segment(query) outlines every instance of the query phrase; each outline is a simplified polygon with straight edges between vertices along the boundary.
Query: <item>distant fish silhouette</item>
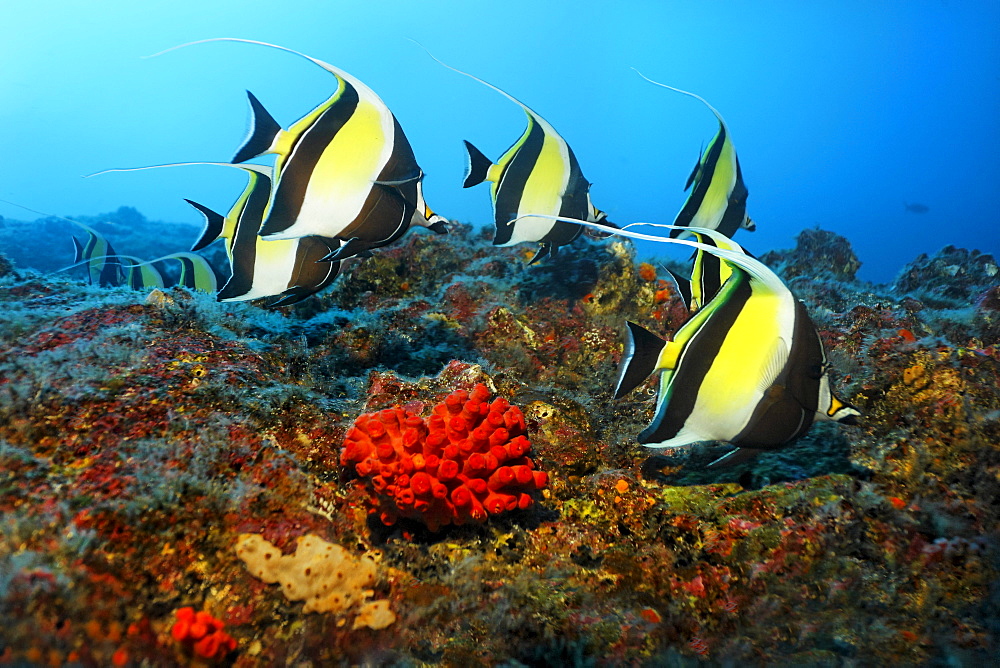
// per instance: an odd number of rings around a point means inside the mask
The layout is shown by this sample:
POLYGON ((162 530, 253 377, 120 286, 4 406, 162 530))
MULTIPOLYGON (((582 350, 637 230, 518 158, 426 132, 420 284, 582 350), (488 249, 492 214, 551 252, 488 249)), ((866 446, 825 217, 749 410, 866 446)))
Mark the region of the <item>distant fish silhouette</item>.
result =
POLYGON ((904 201, 904 207, 905 211, 910 213, 921 214, 929 212, 929 207, 923 204, 919 203, 908 203, 904 201))

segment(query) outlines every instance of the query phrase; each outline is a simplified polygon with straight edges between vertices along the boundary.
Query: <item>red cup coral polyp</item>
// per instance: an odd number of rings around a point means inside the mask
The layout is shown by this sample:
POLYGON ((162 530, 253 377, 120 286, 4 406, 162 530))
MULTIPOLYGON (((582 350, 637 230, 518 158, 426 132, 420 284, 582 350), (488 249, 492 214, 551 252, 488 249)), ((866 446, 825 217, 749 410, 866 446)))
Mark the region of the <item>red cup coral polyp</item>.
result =
POLYGON ((547 474, 534 469, 534 463, 526 455, 531 446, 520 409, 500 397, 489 403, 490 391, 482 384, 477 384, 471 393, 461 390, 454 391, 424 419, 398 406, 359 416, 347 434, 341 454, 341 465, 352 465, 359 476, 368 481, 375 508, 384 524, 391 525, 400 517, 420 520, 433 532, 450 523, 484 522, 488 516, 517 508, 526 509, 533 503, 530 493, 547 485, 547 474))

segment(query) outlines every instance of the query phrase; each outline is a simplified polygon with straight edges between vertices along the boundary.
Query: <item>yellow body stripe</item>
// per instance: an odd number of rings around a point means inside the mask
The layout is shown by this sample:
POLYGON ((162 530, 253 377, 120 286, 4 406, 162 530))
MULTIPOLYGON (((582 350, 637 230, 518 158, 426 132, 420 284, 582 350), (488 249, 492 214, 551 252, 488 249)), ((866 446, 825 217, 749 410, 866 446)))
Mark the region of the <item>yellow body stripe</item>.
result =
POLYGON ((794 317, 794 302, 790 295, 756 293, 746 302, 739 316, 730 329, 702 383, 691 418, 701 427, 709 427, 712 431, 721 435, 738 433, 747 423, 762 395, 764 375, 775 368, 775 355, 784 355, 787 359, 794 317))
POLYGON ((703 227, 711 229, 717 228, 728 206, 729 197, 735 186, 737 177, 736 168, 736 151, 727 134, 708 188, 700 207, 690 223, 690 227, 703 227))
POLYGON ((384 116, 382 110, 367 100, 361 100, 354 113, 324 150, 312 173, 296 226, 298 236, 321 233, 325 236, 335 236, 350 224, 358 215, 393 147, 391 116, 384 116), (373 146, 379 146, 381 150, 373 151, 373 146))
MULTIPOLYGON (((564 143, 550 135, 546 135, 541 152, 523 190, 518 213, 544 213, 558 216, 570 171, 568 156, 564 143)), ((546 221, 546 225, 551 227, 551 221, 546 221)))

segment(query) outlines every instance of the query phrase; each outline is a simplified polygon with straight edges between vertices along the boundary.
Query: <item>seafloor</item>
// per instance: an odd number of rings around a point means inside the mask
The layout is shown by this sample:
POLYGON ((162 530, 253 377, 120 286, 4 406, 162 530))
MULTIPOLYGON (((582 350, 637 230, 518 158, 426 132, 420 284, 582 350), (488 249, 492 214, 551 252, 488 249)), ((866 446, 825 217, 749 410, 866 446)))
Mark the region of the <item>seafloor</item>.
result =
POLYGON ((857 261, 846 239, 815 229, 800 234, 797 248, 763 256, 807 305, 828 348, 839 394, 865 413, 860 427, 820 424, 795 445, 731 469, 705 470, 723 446, 657 453, 634 441, 653 413, 653 382, 617 402, 611 398, 626 318, 667 336, 686 315, 661 267, 637 263, 628 241, 581 241, 538 266, 525 267, 526 248, 495 249, 484 234, 459 224, 447 237, 416 233, 361 263, 320 296, 273 312, 175 288, 148 294, 88 286, 77 275, 42 273, 3 261, 0 279, 0 663, 48 665, 548 665, 987 665, 997 658, 1000 483, 1000 279, 993 257, 950 247, 903 267, 894 285, 856 282, 857 261), (369 512, 375 492, 339 459, 345 436, 358 415, 398 404, 424 414, 453 390, 483 383, 524 411, 534 465, 549 478, 533 505, 432 533, 415 518, 387 527, 369 512), (312 535, 378 561, 371 597, 387 601, 396 621, 376 631, 359 623, 358 611, 313 613, 249 571, 235 550, 240 534, 259 534, 289 555, 303 535, 312 535), (236 647, 200 653, 179 628, 185 607, 209 614, 236 647))

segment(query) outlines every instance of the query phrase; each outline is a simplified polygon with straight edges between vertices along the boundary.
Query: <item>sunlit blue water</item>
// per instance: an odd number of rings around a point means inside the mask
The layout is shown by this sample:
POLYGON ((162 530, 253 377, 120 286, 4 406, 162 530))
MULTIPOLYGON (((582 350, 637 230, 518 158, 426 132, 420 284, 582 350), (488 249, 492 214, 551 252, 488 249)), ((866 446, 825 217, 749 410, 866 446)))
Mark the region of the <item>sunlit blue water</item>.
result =
MULTIPOLYGON (((294 48, 342 67, 374 88, 397 115, 425 172, 428 204, 447 217, 487 224, 491 216, 487 186, 462 190, 465 138, 495 159, 520 135, 526 122, 521 110, 495 92, 438 65, 407 37, 418 40, 443 60, 506 89, 548 119, 571 144, 592 187, 593 200, 616 222, 671 222, 686 198, 682 186, 702 147, 717 130, 712 114, 697 101, 644 83, 630 68, 635 67, 654 79, 700 93, 722 112, 730 126, 750 193, 748 209, 759 231, 736 236, 753 253, 790 246, 799 229, 816 225, 847 235, 864 263, 860 277, 884 282, 920 252, 932 253, 947 243, 1000 254, 996 217, 1000 41, 1000 4, 985 1, 880 3, 660 2, 303 2, 282 4, 225 0, 156 2, 19 2, 5 9, 0 31, 0 134, 5 151, 0 197, 60 215, 90 215, 130 204, 153 220, 201 222, 181 198, 191 198, 217 209, 226 209, 242 188, 242 173, 209 167, 80 178, 101 169, 193 160, 228 160, 241 142, 249 122, 244 90, 251 89, 286 127, 329 95, 333 78, 308 62, 277 51, 241 44, 203 44, 150 59, 142 57, 186 41, 223 36, 259 39, 294 48), (925 213, 907 212, 903 202, 925 204, 925 213)), ((0 204, 0 214, 24 220, 24 211, 0 204)))

